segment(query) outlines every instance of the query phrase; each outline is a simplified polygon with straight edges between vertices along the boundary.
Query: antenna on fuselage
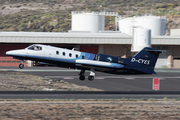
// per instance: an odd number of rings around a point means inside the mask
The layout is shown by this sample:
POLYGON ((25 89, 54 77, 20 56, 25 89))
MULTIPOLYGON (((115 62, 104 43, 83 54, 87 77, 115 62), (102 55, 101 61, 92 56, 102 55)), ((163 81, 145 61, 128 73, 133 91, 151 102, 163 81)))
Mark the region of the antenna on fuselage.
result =
POLYGON ((73 48, 72 50, 73 52, 75 48, 73 48))

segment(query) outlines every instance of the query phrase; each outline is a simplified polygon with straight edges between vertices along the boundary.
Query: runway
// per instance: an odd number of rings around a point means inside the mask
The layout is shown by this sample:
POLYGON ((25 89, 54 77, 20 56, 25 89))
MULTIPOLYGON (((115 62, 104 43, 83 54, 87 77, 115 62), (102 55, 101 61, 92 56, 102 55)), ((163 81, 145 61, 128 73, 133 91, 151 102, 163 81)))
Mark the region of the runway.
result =
POLYGON ((159 78, 160 80, 160 90, 158 91, 180 91, 180 70, 178 69, 156 69, 157 74, 150 75, 144 74, 146 75, 117 75, 109 74, 98 72, 96 72, 95 80, 90 82, 87 78, 87 77, 89 73, 87 70, 86 75, 86 80, 84 81, 80 81, 78 77, 79 71, 80 70, 67 69, 55 67, 25 67, 24 69, 20 69, 17 67, 1 67, 0 70, 5 71, 16 71, 34 75, 40 76, 57 80, 63 80, 70 83, 79 84, 77 85, 92 87, 104 90, 105 91, 153 91, 152 88, 152 84, 153 78, 159 78))
MULTIPOLYGON (((149 75, 115 75, 97 72, 96 71, 96 76, 94 81, 88 81, 87 77, 89 73, 87 70, 86 75, 86 80, 81 82, 78 78, 79 70, 75 70, 53 67, 25 67, 24 69, 20 69, 17 67, 2 67, 1 66, 0 71, 6 71, 4 72, 12 71, 23 72, 23 73, 35 75, 53 79, 56 80, 63 80, 67 82, 76 84, 78 85, 91 87, 101 89, 105 91, 113 92, 114 91, 130 92, 139 91, 144 91, 157 92, 153 90, 152 89, 152 82, 153 78, 160 78, 160 88, 159 92, 170 91, 180 91, 180 70, 178 69, 156 69, 157 74, 149 75)), ((5 99, 47 99, 45 98, 54 99, 120 99, 124 98, 131 99, 151 98, 158 99, 169 98, 178 99, 180 98, 180 94, 144 94, 146 93, 140 94, 133 94, 135 93, 129 94, 85 94, 58 94, 60 93, 54 94, 21 94, 20 92, 17 94, 0 94, 0 98, 5 99)))

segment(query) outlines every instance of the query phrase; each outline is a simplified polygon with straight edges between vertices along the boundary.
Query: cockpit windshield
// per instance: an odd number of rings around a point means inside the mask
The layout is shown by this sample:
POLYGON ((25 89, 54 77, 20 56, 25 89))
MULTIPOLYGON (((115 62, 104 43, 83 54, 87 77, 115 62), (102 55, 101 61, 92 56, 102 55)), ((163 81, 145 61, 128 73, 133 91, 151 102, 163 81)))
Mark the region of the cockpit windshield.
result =
POLYGON ((42 50, 42 47, 37 45, 33 45, 29 47, 28 46, 28 50, 42 50))

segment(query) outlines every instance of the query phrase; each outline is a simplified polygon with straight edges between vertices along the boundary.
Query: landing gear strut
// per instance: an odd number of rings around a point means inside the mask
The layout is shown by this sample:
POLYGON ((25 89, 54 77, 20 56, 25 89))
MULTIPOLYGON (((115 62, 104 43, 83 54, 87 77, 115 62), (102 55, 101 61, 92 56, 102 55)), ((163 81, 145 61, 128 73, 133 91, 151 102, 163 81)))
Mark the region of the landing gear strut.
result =
MULTIPOLYGON (((90 73, 88 77, 89 82, 90 81, 93 81, 94 79, 95 74, 95 70, 94 69, 90 69, 90 73)), ((82 82, 83 81, 85 80, 85 70, 81 70, 80 74, 78 75, 80 75, 79 78, 82 82)))
POLYGON ((95 74, 95 70, 93 69, 90 70, 90 75, 88 76, 88 80, 93 81, 94 79, 95 74))
POLYGON ((84 77, 85 71, 86 70, 81 70, 80 74, 78 75, 80 75, 79 78, 82 82, 83 81, 85 80, 85 75, 84 77))
POLYGON ((25 68, 24 67, 23 61, 24 62, 23 60, 21 64, 19 64, 19 68, 21 69, 25 68))

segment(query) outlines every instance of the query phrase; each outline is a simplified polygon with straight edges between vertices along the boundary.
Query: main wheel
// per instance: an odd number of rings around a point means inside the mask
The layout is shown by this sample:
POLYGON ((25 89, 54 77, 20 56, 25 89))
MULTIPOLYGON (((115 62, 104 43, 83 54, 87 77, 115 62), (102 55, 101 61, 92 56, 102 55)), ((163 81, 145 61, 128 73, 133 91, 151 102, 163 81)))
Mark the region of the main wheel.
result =
POLYGON ((24 65, 23 64, 19 64, 19 68, 22 69, 24 68, 24 65))
POLYGON ((81 76, 83 75, 79 76, 79 78, 82 82, 83 81, 85 80, 85 76, 81 76))
POLYGON ((94 80, 94 76, 88 76, 88 80, 93 81, 94 80))

